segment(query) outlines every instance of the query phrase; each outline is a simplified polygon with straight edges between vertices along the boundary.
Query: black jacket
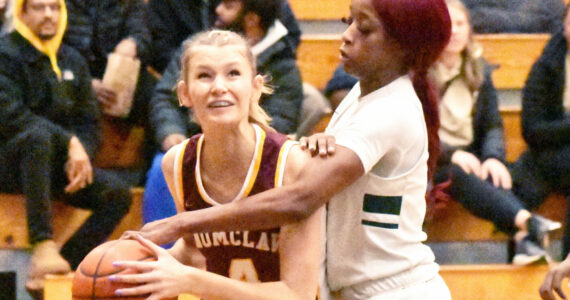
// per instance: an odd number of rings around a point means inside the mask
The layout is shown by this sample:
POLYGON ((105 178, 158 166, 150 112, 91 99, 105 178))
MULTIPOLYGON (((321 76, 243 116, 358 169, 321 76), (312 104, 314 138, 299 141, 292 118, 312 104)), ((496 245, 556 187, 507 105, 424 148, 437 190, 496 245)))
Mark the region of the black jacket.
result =
POLYGON ((84 59, 74 49, 62 45, 58 52, 58 64, 62 72, 62 81, 58 80, 52 69, 48 57, 34 48, 30 43, 17 32, 13 32, 0 40, 0 145, 5 145, 7 141, 27 131, 33 131, 37 128, 47 129, 55 135, 58 142, 66 148, 72 135, 79 138, 88 154, 92 157, 96 149, 99 139, 98 119, 99 115, 96 100, 91 88, 89 71, 84 59))
MULTIPOLYGON (((213 22, 215 17, 215 8, 221 0, 149 0, 149 26, 152 36, 152 59, 151 64, 157 71, 162 73, 166 68, 176 51, 181 45, 184 40, 196 33, 208 29, 213 22)), ((300 43, 301 30, 293 13, 287 1, 283 1, 283 5, 280 14, 279 18, 289 32, 287 38, 287 42, 295 53, 300 43)))
POLYGON ((462 0, 469 9, 473 28, 476 33, 499 33, 503 32, 520 33, 536 33, 540 32, 549 33, 553 33, 561 28, 564 11, 564 1, 556 0, 462 0))
POLYGON ((68 15, 68 24, 63 42, 79 51, 87 60, 93 77, 101 78, 106 67, 107 57, 121 40, 128 37, 133 38, 137 44, 137 55, 144 65, 148 62, 150 55, 149 49, 151 41, 151 36, 146 24, 147 20, 146 5, 140 0, 66 0, 68 15))
POLYGON ((555 164, 560 168, 563 164, 570 170, 570 162, 567 158, 570 150, 570 117, 563 107, 563 96, 565 85, 565 59, 568 49, 567 42, 562 31, 551 37, 542 54, 532 67, 522 92, 522 122, 523 136, 528 146, 530 151, 545 169, 550 169, 549 165, 555 164))
POLYGON ((153 68, 162 73, 167 66, 174 53, 186 38, 200 31, 207 29, 212 21, 210 18, 213 14, 209 5, 209 1, 195 0, 149 0, 149 21, 148 26, 152 36, 152 58, 150 63, 153 68))

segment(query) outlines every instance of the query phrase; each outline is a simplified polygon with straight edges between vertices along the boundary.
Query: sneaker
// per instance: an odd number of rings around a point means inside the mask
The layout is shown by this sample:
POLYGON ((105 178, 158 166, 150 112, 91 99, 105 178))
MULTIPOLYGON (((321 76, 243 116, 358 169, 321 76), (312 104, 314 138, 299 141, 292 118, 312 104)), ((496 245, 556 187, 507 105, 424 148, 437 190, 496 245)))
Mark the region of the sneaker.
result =
POLYGON ((543 264, 548 263, 549 258, 546 251, 534 242, 531 239, 530 235, 526 235, 522 240, 516 243, 515 250, 515 254, 513 258, 513 264, 521 266, 533 264, 543 264))
POLYGON ((530 238, 543 248, 547 248, 549 245, 549 234, 561 228, 562 227, 560 222, 553 221, 539 215, 533 214, 527 222, 527 226, 530 238))

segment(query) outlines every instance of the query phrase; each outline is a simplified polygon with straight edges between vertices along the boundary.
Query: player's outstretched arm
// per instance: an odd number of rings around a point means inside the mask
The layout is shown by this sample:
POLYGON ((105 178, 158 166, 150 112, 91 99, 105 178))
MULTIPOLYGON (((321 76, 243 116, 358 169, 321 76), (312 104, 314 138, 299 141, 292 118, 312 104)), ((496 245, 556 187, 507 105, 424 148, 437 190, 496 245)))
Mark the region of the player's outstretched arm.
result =
MULTIPOLYGON (((164 244, 169 243, 194 232, 249 229, 250 230, 273 228, 299 221, 307 218, 328 201, 332 196, 351 184, 364 174, 364 168, 358 156, 350 149, 337 145, 334 154, 326 157, 315 156, 310 159, 292 183, 283 187, 272 189, 238 201, 197 211, 192 211, 180 213, 172 217, 146 224, 138 233, 158 244, 164 244)), ((135 233, 127 231, 122 237, 128 238, 135 233)))

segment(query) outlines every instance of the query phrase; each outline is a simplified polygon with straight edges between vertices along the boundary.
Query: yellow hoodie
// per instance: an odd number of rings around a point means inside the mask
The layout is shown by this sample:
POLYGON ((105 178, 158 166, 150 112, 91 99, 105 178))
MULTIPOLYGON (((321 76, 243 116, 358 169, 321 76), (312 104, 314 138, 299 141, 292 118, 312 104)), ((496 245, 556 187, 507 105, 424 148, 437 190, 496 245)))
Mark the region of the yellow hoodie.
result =
POLYGON ((22 20, 22 11, 24 0, 15 0, 14 7, 14 28, 39 51, 47 55, 50 60, 52 67, 58 78, 61 80, 61 71, 58 66, 57 61, 57 52, 61 44, 67 24, 67 12, 64 0, 58 0, 60 7, 60 15, 57 33, 54 37, 49 40, 42 40, 33 33, 22 20))

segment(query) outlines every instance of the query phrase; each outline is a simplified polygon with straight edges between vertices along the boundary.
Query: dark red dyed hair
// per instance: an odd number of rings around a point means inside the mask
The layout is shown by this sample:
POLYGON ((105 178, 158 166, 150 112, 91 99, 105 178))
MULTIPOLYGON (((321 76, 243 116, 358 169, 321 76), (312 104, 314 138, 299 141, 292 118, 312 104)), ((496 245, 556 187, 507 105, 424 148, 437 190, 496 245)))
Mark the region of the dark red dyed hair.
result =
POLYGON ((445 0, 372 0, 373 5, 380 18, 386 34, 397 42, 405 52, 405 63, 411 72, 414 88, 422 104, 428 132, 429 149, 428 172, 430 179, 435 168, 439 154, 439 139, 438 134, 439 124, 438 95, 434 86, 427 78, 427 72, 429 68, 437 59, 447 44, 451 34, 451 22, 445 0))

